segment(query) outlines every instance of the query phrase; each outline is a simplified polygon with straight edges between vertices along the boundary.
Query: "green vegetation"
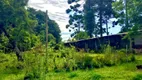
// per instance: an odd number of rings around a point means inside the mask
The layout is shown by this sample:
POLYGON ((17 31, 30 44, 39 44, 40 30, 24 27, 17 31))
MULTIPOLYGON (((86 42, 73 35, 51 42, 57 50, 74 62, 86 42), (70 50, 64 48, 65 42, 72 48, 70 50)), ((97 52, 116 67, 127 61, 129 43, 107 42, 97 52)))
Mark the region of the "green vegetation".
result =
POLYGON ((66 48, 62 46, 57 50, 51 49, 53 48, 48 49, 48 56, 47 61, 46 63, 45 56, 46 54, 44 53, 45 51, 43 46, 38 46, 29 51, 22 53, 24 61, 25 62, 17 61, 16 56, 16 55, 12 53, 10 54, 6 54, 0 53, 0 65, 1 67, 0 72, 1 80, 7 80, 11 79, 16 80, 26 79, 43 80, 56 80, 63 79, 67 80, 71 79, 76 80, 84 80, 82 79, 89 80, 108 80, 113 79, 111 80, 120 79, 124 80, 131 79, 140 79, 141 77, 140 75, 141 71, 136 69, 136 65, 139 64, 141 64, 142 60, 142 55, 135 55, 135 56, 131 54, 127 55, 124 54, 124 52, 120 51, 113 50, 109 47, 101 54, 89 54, 82 51, 83 52, 75 52, 77 51, 73 48, 66 48))
MULTIPOLYGON (((95 53, 95 51, 90 52, 86 52, 83 49, 79 51, 76 50, 75 47, 66 47, 61 44, 61 32, 58 25, 55 21, 50 19, 48 15, 44 12, 31 8, 27 6, 29 0, 0 0, 0 80, 71 80, 69 79, 78 80, 118 80, 116 79, 123 80, 142 80, 142 70, 136 68, 137 65, 142 65, 142 57, 141 53, 139 54, 129 53, 132 51, 124 50, 116 50, 109 46, 103 48, 99 53, 95 53), (46 35, 47 35, 45 29, 47 25, 48 27, 48 42, 48 47, 47 52, 45 47, 46 35), (47 21, 48 25, 44 23, 47 21)), ((71 30, 68 31, 75 30, 72 36, 77 40, 84 39, 101 36, 102 37, 105 32, 109 35, 108 28, 109 28, 108 23, 111 18, 116 18, 116 21, 112 21, 112 27, 117 24, 122 25, 121 33, 127 31, 130 33, 126 36, 133 37, 138 37, 139 32, 142 28, 142 2, 139 0, 130 0, 124 3, 123 0, 86 0, 83 6, 78 2, 81 0, 68 0, 68 3, 71 7, 66 11, 69 15, 69 23, 66 27, 71 30), (102 27, 106 24, 106 28, 102 27), (83 9, 79 8, 82 6, 83 9)))
POLYGON ((142 74, 138 74, 132 79, 137 80, 142 80, 142 74))
POLYGON ((76 40, 87 39, 89 39, 90 38, 86 32, 80 31, 82 32, 77 33, 74 37, 76 40))
POLYGON ((3 53, 11 52, 15 52, 18 60, 23 60, 21 53, 22 52, 29 50, 33 47, 34 47, 40 44, 44 44, 45 42, 45 20, 46 22, 45 16, 47 15, 49 30, 49 42, 55 43, 59 43, 61 40, 60 32, 61 32, 57 23, 49 18, 47 14, 44 13, 46 12, 38 11, 32 8, 28 8, 27 6, 28 0, 19 0, 21 1, 13 0, 1 0, 0 3, 0 52, 5 52, 3 53), (51 40, 52 39, 54 40, 51 40))

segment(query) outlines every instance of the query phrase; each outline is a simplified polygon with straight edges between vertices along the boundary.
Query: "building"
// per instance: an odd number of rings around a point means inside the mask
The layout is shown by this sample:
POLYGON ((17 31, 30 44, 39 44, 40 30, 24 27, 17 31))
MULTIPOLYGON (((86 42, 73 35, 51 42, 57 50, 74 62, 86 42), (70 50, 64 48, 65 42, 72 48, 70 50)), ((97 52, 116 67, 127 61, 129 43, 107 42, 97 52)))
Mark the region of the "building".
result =
POLYGON ((129 33, 120 33, 118 34, 106 36, 95 38, 88 39, 82 40, 71 42, 69 42, 65 43, 65 46, 71 46, 71 45, 76 47, 78 49, 86 49, 95 50, 97 51, 101 49, 103 45, 104 47, 106 47, 104 46, 109 45, 117 49, 126 48, 132 49, 130 48, 137 49, 142 49, 142 36, 136 37, 129 39, 124 39, 124 36, 128 34, 129 33))

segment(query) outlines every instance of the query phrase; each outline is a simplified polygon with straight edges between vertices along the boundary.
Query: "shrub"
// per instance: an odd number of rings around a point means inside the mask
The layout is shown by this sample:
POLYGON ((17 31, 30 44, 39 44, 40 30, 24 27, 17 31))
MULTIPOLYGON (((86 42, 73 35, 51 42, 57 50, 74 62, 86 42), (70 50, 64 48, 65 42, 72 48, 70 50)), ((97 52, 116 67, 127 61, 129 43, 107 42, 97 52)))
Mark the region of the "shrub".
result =
POLYGON ((47 57, 43 55, 45 54, 41 52, 44 52, 41 50, 44 50, 40 48, 42 47, 39 47, 30 51, 28 51, 23 54, 24 62, 24 67, 25 77, 23 78, 26 78, 30 80, 41 79, 43 78, 48 69, 47 67, 46 60, 45 58, 47 57))
POLYGON ((104 59, 104 64, 107 66, 112 66, 116 64, 115 62, 115 58, 114 54, 105 54, 104 58, 105 60, 104 59))
POLYGON ((92 61, 93 65, 93 67, 98 68, 105 66, 104 65, 104 56, 102 55, 97 55, 99 56, 95 56, 92 61))
POLYGON ((117 52, 116 56, 117 62, 122 63, 128 62, 132 62, 136 60, 134 54, 127 54, 121 51, 117 51, 116 54, 117 52))
POLYGON ((23 67, 23 63, 22 62, 18 62, 16 58, 16 55, 12 53, 10 54, 6 54, 0 53, 0 72, 2 70, 4 73, 9 74, 19 74, 20 72, 21 70, 22 72, 23 67))
POLYGON ((138 74, 132 79, 135 80, 142 80, 142 74, 138 74))
POLYGON ((92 67, 92 62, 93 58, 86 54, 83 58, 83 65, 85 70, 86 68, 91 69, 92 67))
POLYGON ((78 54, 77 56, 76 54, 75 60, 78 68, 81 69, 89 69, 93 68, 93 64, 92 60, 93 62, 93 57, 92 57, 87 54, 78 54))

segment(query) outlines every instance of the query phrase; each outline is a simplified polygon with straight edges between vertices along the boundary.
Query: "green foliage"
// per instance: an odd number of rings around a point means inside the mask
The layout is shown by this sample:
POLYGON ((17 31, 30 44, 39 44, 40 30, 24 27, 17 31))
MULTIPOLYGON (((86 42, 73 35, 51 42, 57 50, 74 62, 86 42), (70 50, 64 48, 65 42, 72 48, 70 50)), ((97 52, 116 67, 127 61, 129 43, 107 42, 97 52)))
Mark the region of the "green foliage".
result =
POLYGON ((74 68, 78 67, 76 65, 75 58, 73 57, 75 57, 77 53, 76 54, 75 48, 62 48, 64 49, 60 49, 61 54, 60 52, 61 56, 61 58, 65 59, 64 60, 64 64, 63 68, 67 71, 71 71, 76 69, 74 68))
POLYGON ((93 75, 91 79, 92 80, 101 80, 101 75, 95 74, 93 72, 93 75))
POLYGON ((83 59, 83 64, 84 68, 88 68, 88 69, 92 68, 92 60, 93 58, 87 55, 85 55, 83 59))
POLYGON ((105 59, 103 55, 98 55, 94 57, 92 61, 93 63, 93 67, 98 68, 100 68, 104 66, 104 63, 102 63, 106 60, 105 59))
POLYGON ((115 50, 113 49, 109 46, 107 46, 105 50, 104 48, 104 53, 103 51, 104 55, 98 55, 93 58, 93 66, 97 68, 105 66, 112 66, 124 63, 128 62, 132 62, 136 60, 134 54, 127 54, 122 50, 123 51, 119 50, 115 50))
POLYGON ((82 1, 80 0, 68 0, 68 4, 71 6, 66 10, 66 12, 69 16, 69 20, 68 23, 70 24, 66 25, 67 30, 68 28, 70 33, 72 30, 73 32, 71 35, 71 37, 77 36, 75 35, 78 34, 83 28, 84 30, 84 14, 82 9, 80 9, 82 6, 82 4, 78 2, 82 1))
POLYGON ((52 34, 48 34, 48 38, 49 46, 53 47, 56 43, 56 39, 52 34))
MULTIPOLYGON (((28 50, 35 45, 35 43, 30 43, 33 41, 32 40, 31 38, 34 37, 30 35, 35 35, 33 32, 32 34, 33 28, 36 24, 36 20, 31 20, 33 19, 29 18, 29 14, 27 10, 26 11, 26 6, 28 2, 28 0, 19 0, 21 1, 14 0, 10 1, 12 0, 1 0, 0 3, 1 4, 0 9, 1 13, 0 11, 0 35, 1 35, 5 34, 4 35, 7 39, 6 43, 8 44, 3 44, 4 49, 3 49, 5 53, 8 52, 15 51, 18 60, 22 60, 22 55, 21 57, 20 51, 23 51, 28 50), (34 45, 32 46, 31 44, 32 44, 34 45)), ((5 40, 5 38, 0 38, 3 39, 5 40)))
POLYGON ((92 59, 94 59, 90 56, 86 54, 80 54, 82 55, 77 54, 79 55, 76 55, 75 61, 76 59, 77 68, 82 69, 89 69, 93 68, 92 65, 92 59))
POLYGON ((43 56, 46 54, 43 53, 43 49, 41 48, 44 48, 40 46, 33 49, 33 50, 29 52, 30 51, 24 53, 26 54, 23 55, 24 61, 24 65, 25 77, 23 78, 34 79, 38 79, 36 80, 40 79, 41 79, 41 80, 45 78, 45 75, 44 77, 46 70, 47 72, 46 67, 48 65, 45 65, 46 61, 45 58, 47 57, 43 56))
MULTIPOLYGON (((20 55, 20 51, 25 51, 29 50, 33 47, 45 42, 45 12, 40 11, 36 11, 36 10, 31 8, 27 8, 27 6, 28 0, 19 0, 21 1, 13 0, 12 1, 8 0, 7 1, 1 0, 0 3, 1 4, 3 4, 0 7, 0 26, 0 51, 3 52, 8 52, 17 51, 15 52, 19 54, 17 55, 20 55)), ((60 34, 60 30, 58 24, 54 21, 48 18, 49 32, 49 39, 52 45, 56 43, 54 42, 60 42, 61 40, 60 34), (52 39, 54 40, 51 40, 52 39)))
MULTIPOLYGON (((97 27, 95 20, 94 11, 94 7, 93 9, 94 5, 94 1, 92 0, 86 0, 84 6, 84 18, 85 30, 89 36, 90 37, 92 38, 93 36, 94 31, 96 34, 94 35, 97 35, 98 28, 97 27)), ((97 37, 98 36, 96 36, 96 37, 97 37)))
MULTIPOLYGON (((35 34, 39 36, 40 37, 40 41, 43 43, 45 43, 46 39, 45 41, 46 36, 45 38, 46 35, 45 34, 45 29, 46 23, 45 25, 46 19, 45 20, 46 16, 46 13, 42 11, 38 10, 38 11, 32 8, 28 8, 28 10, 30 18, 35 19, 33 20, 37 20, 38 24, 34 27, 34 30, 35 34)), ((50 35, 51 33, 54 37, 55 39, 56 37, 56 41, 58 44, 61 40, 61 36, 60 34, 61 32, 59 26, 55 21, 50 19, 47 14, 48 20, 47 19, 48 23, 48 31, 50 35)))
POLYGON ((115 12, 115 15, 118 20, 118 23, 122 26, 121 31, 122 32, 131 31, 128 33, 132 35, 129 36, 134 36, 134 35, 136 36, 138 32, 138 30, 141 30, 142 28, 141 19, 142 5, 141 1, 139 0, 127 0, 127 3, 125 4, 123 4, 123 0, 118 0, 120 1, 115 1, 117 2, 113 3, 113 8, 115 12), (127 12, 126 14, 125 9, 127 12), (125 7, 126 5, 126 8, 125 7))
POLYGON ((66 12, 69 16, 69 21, 68 22, 69 24, 65 27, 68 29, 70 30, 68 31, 74 30, 74 32, 71 36, 71 37, 75 35, 76 33, 82 31, 80 30, 84 27, 83 24, 83 11, 79 8, 81 8, 81 4, 77 2, 80 2, 80 0, 68 0, 68 4, 70 5, 69 9, 66 10, 66 12))
POLYGON ((20 31, 22 32, 18 35, 20 36, 18 42, 18 46, 21 51, 25 51, 31 49, 31 48, 40 44, 40 41, 39 36, 34 35, 36 34, 31 34, 25 31, 20 31))
MULTIPOLYGON (((79 69, 84 70, 89 70, 95 68, 101 68, 105 66, 112 66, 119 65, 123 63, 129 63, 135 61, 135 59, 134 55, 131 54, 127 55, 122 51, 117 51, 108 46, 105 51, 108 51, 101 54, 91 54, 83 52, 77 52, 74 47, 70 48, 67 48, 65 47, 61 44, 59 44, 59 49, 57 50, 52 49, 54 48, 48 48, 48 52, 46 55, 44 48, 45 50, 44 46, 39 46, 35 47, 31 50, 23 53, 23 56, 24 62, 19 62, 16 60, 16 56, 13 54, 0 54, 0 66, 2 66, 0 70, 1 71, 4 73, 9 74, 9 75, 12 74, 16 75, 21 74, 21 77, 18 78, 22 79, 24 78, 26 79, 45 80, 47 72, 55 72, 56 74, 64 72, 67 72, 70 73, 67 78, 71 78, 76 79, 74 78, 79 77, 79 74, 77 73, 71 73, 70 74, 71 71, 75 71, 79 69), (45 56, 48 54, 48 57, 45 56), (46 60, 47 57, 47 62, 46 60)), ((92 73, 85 78, 91 80, 97 79, 99 80, 103 77, 102 76, 92 73)), ((126 67, 125 69, 129 70, 126 68, 130 68, 132 67, 131 65, 126 67)), ((133 70, 133 69, 134 68, 130 69, 133 70)))
POLYGON ((138 74, 132 79, 135 80, 142 80, 142 74, 138 74))
POLYGON ((126 51, 120 50, 116 50, 112 49, 109 45, 105 50, 105 57, 106 61, 105 59, 106 63, 105 61, 106 65, 111 65, 109 66, 114 65, 120 63, 130 62, 135 61, 135 58, 133 54, 127 54, 126 51))
POLYGON ((78 76, 77 73, 70 73, 69 78, 73 78, 78 76))
POLYGON ((79 9, 82 7, 81 0, 68 0, 68 4, 70 5, 70 8, 66 10, 66 13, 69 14, 69 25, 68 25, 65 27, 69 29, 70 32, 72 29, 75 30, 73 34, 70 36, 73 36, 80 31, 81 31, 81 29, 85 30, 89 36, 89 37, 93 37, 95 33, 96 38, 99 34, 100 34, 102 38, 103 34, 103 33, 107 32, 108 35, 108 25, 107 27, 108 23, 108 20, 113 17, 114 13, 113 14, 112 3, 115 0, 88 0, 84 1, 83 9, 79 9), (103 28, 103 25, 106 25, 106 28, 103 28))
POLYGON ((86 32, 82 32, 82 31, 78 33, 73 37, 77 40, 86 39, 88 39, 89 38, 88 34, 86 32))
POLYGON ((8 46, 8 42, 9 42, 8 38, 4 36, 3 32, 0 36, 0 52, 4 52, 8 50, 9 49, 5 46, 8 46))

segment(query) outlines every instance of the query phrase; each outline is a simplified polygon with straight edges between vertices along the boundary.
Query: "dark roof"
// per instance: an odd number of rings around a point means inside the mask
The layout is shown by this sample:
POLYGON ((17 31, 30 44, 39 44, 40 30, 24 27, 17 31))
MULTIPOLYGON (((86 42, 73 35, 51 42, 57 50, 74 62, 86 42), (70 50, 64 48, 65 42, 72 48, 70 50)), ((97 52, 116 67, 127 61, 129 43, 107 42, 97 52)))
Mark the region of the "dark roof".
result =
POLYGON ((106 37, 117 36, 122 36, 128 34, 128 32, 125 32, 123 33, 114 34, 110 35, 101 37, 97 37, 88 39, 76 40, 78 41, 66 42, 67 43, 71 43, 83 41, 88 40, 97 39, 106 37))

